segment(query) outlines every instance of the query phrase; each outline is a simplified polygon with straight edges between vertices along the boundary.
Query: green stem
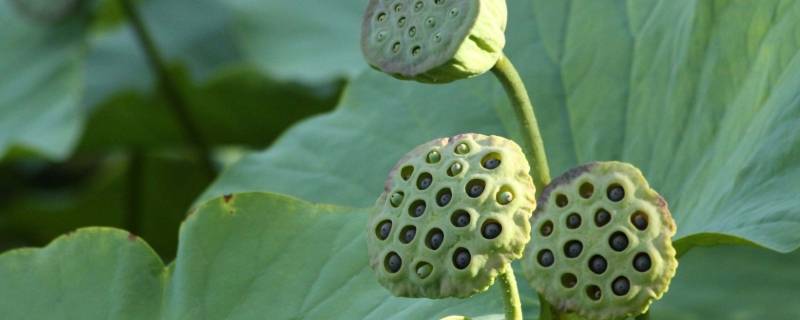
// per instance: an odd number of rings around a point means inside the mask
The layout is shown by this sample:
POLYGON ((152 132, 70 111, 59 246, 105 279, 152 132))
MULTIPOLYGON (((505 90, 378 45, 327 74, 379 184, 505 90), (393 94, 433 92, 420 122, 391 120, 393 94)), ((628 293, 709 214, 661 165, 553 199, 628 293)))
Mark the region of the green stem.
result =
POLYGON ((640 315, 635 317, 636 320, 648 320, 650 319, 650 315, 649 311, 646 312, 640 315))
POLYGON ((506 271, 499 276, 503 291, 505 312, 506 320, 522 320, 522 315, 521 304, 513 268, 509 265, 506 271))
POLYGON ((200 131, 191 118, 188 105, 185 98, 180 91, 176 82, 171 76, 166 66, 164 60, 138 12, 130 0, 119 0, 124 12, 131 24, 135 34, 144 52, 150 67, 157 76, 159 85, 163 94, 167 101, 169 106, 182 129, 185 137, 193 147, 197 156, 202 162, 206 172, 210 179, 214 177, 215 171, 213 163, 210 158, 210 154, 209 149, 200 132, 200 131))
POLYGON ((494 74, 502 84, 510 100, 513 107, 520 126, 520 136, 524 139, 524 143, 527 147, 527 157, 532 166, 533 180, 537 190, 537 196, 550 181, 550 174, 543 142, 535 115, 533 106, 529 97, 527 91, 521 78, 509 59, 504 54, 498 61, 492 70, 494 74))

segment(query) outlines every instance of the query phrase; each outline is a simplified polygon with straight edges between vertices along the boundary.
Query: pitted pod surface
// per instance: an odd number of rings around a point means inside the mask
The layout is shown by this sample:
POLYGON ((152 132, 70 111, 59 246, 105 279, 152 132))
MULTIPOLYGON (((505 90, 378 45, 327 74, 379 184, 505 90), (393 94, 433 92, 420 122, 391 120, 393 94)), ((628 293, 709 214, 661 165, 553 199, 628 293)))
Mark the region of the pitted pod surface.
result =
POLYGON ((675 233, 675 225, 665 200, 651 188, 639 170, 630 164, 618 162, 596 162, 572 169, 546 187, 539 199, 539 205, 532 218, 532 237, 523 260, 523 271, 530 284, 554 306, 564 312, 574 312, 588 319, 614 319, 641 314, 646 311, 653 300, 658 299, 666 292, 677 267, 676 252, 670 239, 675 233))
POLYGON ((500 57, 505 43, 505 31, 507 16, 505 0, 370 0, 362 24, 361 47, 367 61, 372 67, 401 79, 411 79, 423 82, 436 83, 444 83, 481 74, 492 68, 500 57))
POLYGON ((419 146, 404 156, 392 170, 385 184, 385 190, 370 213, 367 240, 371 266, 381 284, 397 296, 434 298, 467 297, 487 289, 512 260, 521 258, 525 246, 530 239, 530 217, 536 206, 534 185, 529 175, 529 165, 520 147, 512 141, 501 137, 476 134, 464 134, 453 137, 438 139, 419 146))

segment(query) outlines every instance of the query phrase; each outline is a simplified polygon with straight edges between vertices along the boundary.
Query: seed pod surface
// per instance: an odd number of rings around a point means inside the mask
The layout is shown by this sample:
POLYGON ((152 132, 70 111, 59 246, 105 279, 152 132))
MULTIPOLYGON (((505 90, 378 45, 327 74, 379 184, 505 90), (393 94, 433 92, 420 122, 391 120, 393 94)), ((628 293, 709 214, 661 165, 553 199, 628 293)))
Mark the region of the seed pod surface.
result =
POLYGON ((362 24, 361 48, 367 61, 372 67, 398 78, 429 83, 444 83, 481 74, 492 68, 502 54, 502 50, 505 44, 505 32, 507 13, 505 0, 370 0, 362 24))
POLYGON ((530 284, 554 306, 564 312, 573 312, 592 320, 614 319, 638 315, 646 311, 653 300, 659 299, 666 292, 677 267, 676 252, 670 239, 675 233, 675 225, 665 200, 651 188, 639 170, 630 164, 618 162, 597 162, 574 168, 555 180, 544 189, 538 201, 539 205, 531 220, 533 230, 523 263, 523 272, 530 284))
POLYGON ((529 174, 529 166, 521 148, 512 141, 501 137, 476 134, 463 134, 448 138, 437 139, 416 148, 404 156, 391 172, 385 184, 385 190, 370 213, 367 239, 370 263, 381 284, 397 296, 436 298, 457 297, 462 298, 486 290, 514 259, 519 259, 530 237, 530 217, 535 207, 535 189, 529 174), (430 161, 429 154, 437 154, 437 161, 430 161), (395 194, 403 194, 402 201, 398 202, 395 194), (458 170, 452 170, 456 162, 458 170))

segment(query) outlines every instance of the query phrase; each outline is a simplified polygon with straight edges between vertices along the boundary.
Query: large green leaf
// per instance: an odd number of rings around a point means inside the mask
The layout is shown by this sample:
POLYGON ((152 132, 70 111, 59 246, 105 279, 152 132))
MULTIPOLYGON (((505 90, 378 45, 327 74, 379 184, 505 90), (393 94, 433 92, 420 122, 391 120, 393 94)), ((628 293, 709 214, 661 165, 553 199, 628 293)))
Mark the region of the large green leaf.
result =
MULTIPOLYGON (((441 316, 455 314, 478 315, 503 313, 497 284, 489 291, 464 300, 451 299, 439 300, 396 298, 378 284, 368 265, 364 236, 365 210, 312 204, 273 194, 240 194, 213 200, 200 206, 182 225, 177 259, 166 268, 146 244, 137 237, 121 230, 89 228, 61 237, 43 249, 20 249, 0 255, 0 314, 13 319, 41 319, 62 318, 85 319, 263 319, 266 315, 271 319, 436 319, 441 316)), ((799 281, 792 273, 800 255, 775 255, 753 250, 703 249, 686 255, 687 267, 681 269, 666 299, 655 305, 654 315, 663 318, 699 319, 704 318, 769 319, 795 319, 800 310, 792 301, 799 281), (704 254, 726 264, 726 272, 720 273, 716 264, 709 264, 704 254)), ((537 312, 534 294, 522 284, 522 298, 529 319, 535 319, 537 312)))
MULTIPOLYGON (((752 242, 784 253, 800 246, 800 151, 800 9, 800 1, 543 1, 509 0, 508 55, 515 61, 533 96, 554 174, 591 160, 624 160, 639 166, 655 188, 667 198, 678 223, 678 245, 682 250, 700 244, 752 242)), ((399 81, 370 70, 360 75, 349 87, 337 111, 294 127, 271 148, 246 158, 229 170, 205 193, 204 199, 229 192, 265 190, 294 195, 305 199, 356 206, 369 206, 382 190, 383 179, 396 160, 409 149, 432 138, 472 131, 517 137, 517 127, 499 84, 488 75, 452 84, 435 86, 399 81)))

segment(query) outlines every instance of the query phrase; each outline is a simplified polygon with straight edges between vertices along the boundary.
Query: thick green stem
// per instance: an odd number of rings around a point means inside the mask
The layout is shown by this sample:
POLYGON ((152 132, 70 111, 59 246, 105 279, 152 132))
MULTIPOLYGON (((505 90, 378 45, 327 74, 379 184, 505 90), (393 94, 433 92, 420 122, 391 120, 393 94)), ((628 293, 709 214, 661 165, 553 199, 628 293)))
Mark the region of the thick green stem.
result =
POLYGON ((550 181, 550 174, 543 142, 535 115, 533 106, 529 97, 527 91, 521 78, 509 59, 504 54, 498 61, 492 70, 494 74, 502 84, 510 100, 515 112, 521 130, 520 135, 524 140, 524 145, 526 145, 526 154, 532 166, 533 180, 537 190, 537 196, 550 181))
POLYGON ((503 291, 505 312, 506 320, 523 320, 522 315, 521 304, 513 268, 509 265, 504 273, 499 276, 503 291))
POLYGON ((130 0, 119 0, 124 12, 132 26, 135 34, 144 52, 151 69, 156 74, 161 91, 166 99, 170 108, 184 133, 185 137, 193 147, 198 157, 202 162, 209 177, 213 178, 215 171, 213 164, 210 158, 209 149, 199 130, 193 121, 190 115, 188 105, 178 86, 170 74, 165 64, 164 60, 138 12, 130 0))

